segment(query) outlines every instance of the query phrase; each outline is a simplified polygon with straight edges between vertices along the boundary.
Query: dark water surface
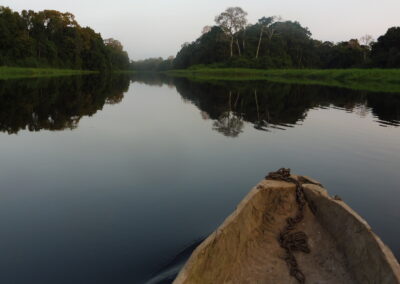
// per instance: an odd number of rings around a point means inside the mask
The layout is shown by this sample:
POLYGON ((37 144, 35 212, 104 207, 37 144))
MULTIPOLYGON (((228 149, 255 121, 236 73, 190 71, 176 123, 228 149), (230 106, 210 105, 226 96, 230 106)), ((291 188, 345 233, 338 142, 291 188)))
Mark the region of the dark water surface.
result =
POLYGON ((371 93, 315 86, 286 85, 261 82, 224 82, 204 83, 178 79, 151 77, 130 77, 125 75, 107 78, 93 76, 81 77, 0 81, 0 180, 0 283, 11 284, 39 283, 44 284, 160 283, 173 276, 199 241, 218 226, 250 189, 268 172, 284 166, 292 168, 293 172, 310 176, 322 182, 332 195, 337 194, 365 218, 384 241, 400 258, 400 94, 371 93))

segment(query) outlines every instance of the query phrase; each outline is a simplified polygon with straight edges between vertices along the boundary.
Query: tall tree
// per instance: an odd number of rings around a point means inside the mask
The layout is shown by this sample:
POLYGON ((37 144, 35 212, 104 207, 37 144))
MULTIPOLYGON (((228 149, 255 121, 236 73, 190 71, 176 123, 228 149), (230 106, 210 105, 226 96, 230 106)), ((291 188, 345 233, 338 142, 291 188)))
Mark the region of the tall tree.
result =
POLYGON ((368 34, 362 36, 359 41, 360 42, 363 44, 362 46, 364 58, 364 64, 367 60, 368 54, 370 52, 371 48, 371 46, 374 40, 372 36, 368 34))
POLYGON ((128 69, 129 67, 129 59, 128 55, 126 51, 124 51, 123 46, 120 41, 111 38, 103 40, 105 45, 106 45, 108 56, 109 61, 112 69, 121 70, 128 69))
POLYGON ((362 36, 359 41, 360 42, 364 45, 370 47, 371 44, 373 43, 374 39, 371 35, 367 34, 363 36, 362 36))
POLYGON ((204 26, 201 33, 202 35, 206 34, 210 32, 212 28, 212 26, 207 25, 205 26, 204 26))
MULTIPOLYGON (((233 57, 233 44, 235 39, 235 35, 240 31, 244 29, 247 23, 247 13, 240 7, 229 7, 223 12, 215 18, 215 22, 219 25, 224 32, 230 39, 230 56, 233 57)), ((241 55, 240 45, 238 40, 236 37, 236 41, 239 55, 241 55)))
POLYGON ((372 59, 377 67, 390 68, 396 68, 400 67, 400 27, 393 27, 387 30, 385 35, 379 37, 376 43, 372 44, 372 59))
POLYGON ((262 18, 258 20, 258 25, 260 25, 260 34, 256 52, 256 59, 258 58, 259 54, 259 52, 262 40, 262 35, 263 37, 264 32, 268 32, 269 39, 271 39, 274 33, 274 29, 270 29, 270 25, 274 23, 276 18, 277 17, 274 16, 270 17, 262 17, 262 18))

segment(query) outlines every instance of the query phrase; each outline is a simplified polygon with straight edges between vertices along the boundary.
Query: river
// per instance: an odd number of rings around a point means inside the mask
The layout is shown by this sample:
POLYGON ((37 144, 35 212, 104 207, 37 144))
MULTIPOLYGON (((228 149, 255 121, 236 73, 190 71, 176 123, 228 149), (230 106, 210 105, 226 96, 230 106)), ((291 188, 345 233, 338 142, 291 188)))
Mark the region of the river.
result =
POLYGON ((173 276, 198 242, 216 228, 255 184, 269 172, 282 167, 290 167, 294 173, 306 175, 318 180, 334 195, 338 195, 369 222, 374 230, 400 258, 400 173, 400 94, 378 93, 308 85, 295 85, 260 82, 205 82, 161 76, 124 75, 105 77, 91 76, 0 81, 0 194, 0 282, 16 284, 37 283, 45 284, 164 283, 173 276))

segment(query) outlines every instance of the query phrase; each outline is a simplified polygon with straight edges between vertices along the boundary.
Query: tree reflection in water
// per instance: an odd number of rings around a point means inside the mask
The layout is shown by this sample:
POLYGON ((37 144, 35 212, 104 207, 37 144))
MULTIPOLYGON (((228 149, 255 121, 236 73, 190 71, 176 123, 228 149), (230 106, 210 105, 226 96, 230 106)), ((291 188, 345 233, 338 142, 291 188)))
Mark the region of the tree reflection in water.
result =
POLYGON ((271 129, 285 129, 299 124, 304 121, 310 109, 319 108, 338 108, 364 117, 370 113, 377 118, 376 122, 383 126, 389 126, 396 127, 400 126, 400 94, 384 93, 376 93, 331 87, 308 85, 284 84, 272 83, 264 81, 213 81, 209 82, 195 81, 182 78, 165 78, 161 77, 160 80, 167 80, 169 85, 172 79, 177 90, 186 101, 190 101, 199 108, 203 116, 213 120, 213 129, 227 136, 236 137, 242 132, 245 123, 251 123, 256 130, 267 131, 271 129))
MULTIPOLYGON (((244 130, 242 130, 244 125, 243 120, 243 118, 234 111, 232 107, 232 93, 233 92, 229 91, 227 111, 224 111, 213 124, 213 129, 221 133, 226 136, 231 137, 236 137, 244 130)), ((236 108, 236 104, 235 102, 235 106, 236 108)), ((236 97, 239 97, 239 93, 238 96, 236 97)))
POLYGON ((78 126, 80 119, 85 116, 91 116, 103 108, 105 104, 117 104, 121 102, 131 82, 135 82, 159 86, 166 85, 171 88, 175 88, 185 101, 192 103, 200 110, 202 118, 213 120, 212 129, 229 137, 238 137, 243 131, 245 125, 250 124, 256 129, 262 131, 268 131, 273 128, 282 129, 300 124, 306 117, 309 111, 314 108, 339 108, 356 114, 362 117, 372 114, 379 125, 387 127, 400 127, 400 94, 376 93, 320 86, 270 83, 265 81, 213 81, 209 82, 197 81, 154 74, 144 74, 126 75, 67 77, 0 81, 0 131, 11 134, 26 129, 30 131, 74 129, 78 126))
POLYGON ((91 116, 103 108, 104 104, 115 104, 121 102, 126 91, 128 90, 130 82, 130 77, 126 75, 104 76, 94 76, 81 76, 63 77, 40 79, 34 79, 12 80, 0 81, 0 131, 13 134, 25 129, 30 131, 76 129, 81 118, 85 116, 91 116))

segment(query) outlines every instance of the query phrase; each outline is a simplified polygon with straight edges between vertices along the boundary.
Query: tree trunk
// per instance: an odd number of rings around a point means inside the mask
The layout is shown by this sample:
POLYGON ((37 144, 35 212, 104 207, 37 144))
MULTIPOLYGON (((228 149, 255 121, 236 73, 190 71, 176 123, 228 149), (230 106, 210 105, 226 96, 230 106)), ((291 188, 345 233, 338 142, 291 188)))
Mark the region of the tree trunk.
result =
POLYGON ((267 30, 269 30, 269 34, 268 37, 269 35, 269 40, 271 40, 275 32, 276 31, 270 28, 267 30))
POLYGON ((234 39, 232 34, 231 38, 230 47, 230 57, 233 57, 233 41, 234 39))
POLYGON ((237 38, 236 41, 238 49, 239 56, 241 56, 241 51, 239 41, 237 38))
POLYGON ((303 53, 300 51, 298 62, 298 67, 301 68, 303 67, 301 66, 302 64, 303 53))
POLYGON ((246 29, 244 29, 243 32, 243 38, 242 42, 243 52, 245 52, 245 43, 246 33, 246 29))
POLYGON ((262 26, 260 33, 259 41, 258 44, 256 54, 256 59, 258 58, 259 54, 259 52, 261 44, 263 32, 263 28, 262 26))

